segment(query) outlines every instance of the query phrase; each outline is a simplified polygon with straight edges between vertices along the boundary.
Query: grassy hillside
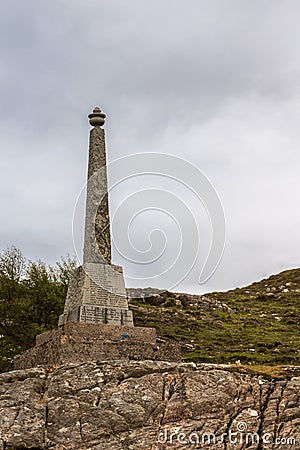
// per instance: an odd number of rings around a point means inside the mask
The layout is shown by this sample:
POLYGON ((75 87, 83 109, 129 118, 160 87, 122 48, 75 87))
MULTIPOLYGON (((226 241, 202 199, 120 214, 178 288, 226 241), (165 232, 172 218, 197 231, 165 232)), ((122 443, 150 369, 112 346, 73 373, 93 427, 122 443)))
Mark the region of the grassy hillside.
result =
MULTIPOLYGON (((280 365, 300 365, 300 268, 286 271, 246 287, 223 292, 215 292, 201 296, 177 293, 164 292, 148 297, 130 299, 130 305, 134 312, 136 326, 152 326, 156 327, 159 337, 163 339, 168 338, 180 342, 184 359, 188 361, 218 363, 230 363, 280 365)), ((138 293, 143 294, 142 290, 135 291, 129 288, 128 294, 138 293)))

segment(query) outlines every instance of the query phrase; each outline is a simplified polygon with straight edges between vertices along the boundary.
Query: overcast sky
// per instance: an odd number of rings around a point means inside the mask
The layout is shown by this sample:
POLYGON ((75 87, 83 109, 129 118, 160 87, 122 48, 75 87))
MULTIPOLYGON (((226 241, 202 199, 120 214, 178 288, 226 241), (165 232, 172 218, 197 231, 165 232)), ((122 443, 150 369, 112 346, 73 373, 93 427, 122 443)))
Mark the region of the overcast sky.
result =
MULTIPOLYGON (((201 286, 197 282, 209 238, 201 208, 193 202, 203 245, 200 260, 176 290, 199 292, 228 289, 246 284, 282 270, 299 266, 299 243, 300 215, 299 211, 300 113, 300 3, 296 0, 186 0, 156 0, 149 2, 138 0, 51 0, 12 0, 2 3, 0 15, 0 91, 1 205, 0 248, 15 244, 31 259, 40 258, 51 264, 67 253, 73 254, 72 219, 76 199, 85 183, 89 126, 86 116, 95 105, 106 113, 106 141, 109 161, 135 153, 158 152, 180 157, 194 165, 206 175, 218 193, 226 215, 226 248, 218 269, 208 282, 201 286)), ((143 231, 147 239, 151 230, 163 224, 172 235, 166 241, 172 252, 178 242, 172 223, 148 211, 130 237, 143 247, 143 231)), ((128 195, 139 187, 151 187, 148 180, 140 177, 138 182, 111 193, 111 210, 116 209, 124 192, 128 195)), ((125 275, 138 272, 114 249, 114 261, 124 266, 125 275)), ((182 202, 188 202, 189 194, 176 190, 182 202)), ((158 178, 153 184, 156 189, 168 189, 158 178)), ((117 236, 122 225, 113 226, 113 235, 117 236)))

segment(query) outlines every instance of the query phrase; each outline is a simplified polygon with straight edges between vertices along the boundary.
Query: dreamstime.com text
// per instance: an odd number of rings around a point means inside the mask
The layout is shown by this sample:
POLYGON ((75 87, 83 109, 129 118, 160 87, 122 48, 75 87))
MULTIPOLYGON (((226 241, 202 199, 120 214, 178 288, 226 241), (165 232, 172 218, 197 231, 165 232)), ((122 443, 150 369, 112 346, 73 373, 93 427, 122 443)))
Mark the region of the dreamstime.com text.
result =
POLYGON ((296 444, 296 437, 291 437, 275 436, 271 433, 267 433, 259 434, 255 432, 251 432, 247 431, 247 424, 243 422, 239 422, 237 425, 237 431, 232 431, 230 430, 226 433, 219 435, 209 432, 198 433, 200 432, 182 433, 178 427, 172 430, 165 429, 157 435, 157 443, 175 445, 175 444, 188 445, 216 445, 221 444, 226 442, 235 445, 239 445, 244 444, 248 445, 255 444, 291 446, 296 444))

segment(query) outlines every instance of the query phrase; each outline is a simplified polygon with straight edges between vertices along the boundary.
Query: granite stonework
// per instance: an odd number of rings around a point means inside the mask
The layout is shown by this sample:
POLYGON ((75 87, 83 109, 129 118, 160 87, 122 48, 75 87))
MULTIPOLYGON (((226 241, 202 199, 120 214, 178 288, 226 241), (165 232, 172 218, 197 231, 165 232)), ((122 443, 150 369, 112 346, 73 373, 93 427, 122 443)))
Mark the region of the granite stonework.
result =
POLYGON ((116 360, 157 360, 180 361, 181 357, 179 347, 171 342, 156 343, 156 332, 154 328, 137 327, 125 326, 81 323, 69 323, 58 328, 41 334, 36 337, 36 346, 17 356, 14 361, 14 369, 24 369, 37 366, 52 367, 67 363, 116 360))
POLYGON ((71 277, 63 314, 59 317, 59 327, 69 321, 73 321, 119 325, 133 326, 133 319, 131 311, 129 311, 122 268, 111 263, 110 217, 109 212, 106 158, 105 132, 100 126, 104 123, 105 115, 97 108, 89 115, 90 123, 95 127, 90 131, 88 173, 87 178, 87 188, 83 258, 83 266, 76 269, 71 277))
POLYGON ((85 228, 83 258, 84 263, 97 263, 101 262, 111 264, 111 249, 110 226, 107 177, 106 160, 105 131, 97 125, 90 131, 89 152, 88 172, 87 177, 87 192, 86 203, 85 228))
POLYGON ((85 268, 81 266, 75 270, 71 277, 65 304, 64 312, 59 319, 59 326, 64 324, 69 321, 111 324, 133 326, 133 318, 132 313, 129 309, 127 299, 122 269, 120 266, 104 264, 90 263, 86 263, 85 268))
POLYGON ((90 131, 89 156, 84 241, 83 264, 74 271, 70 278, 63 314, 59 318, 58 329, 49 331, 36 337, 36 346, 15 357, 14 362, 14 369, 24 369, 39 366, 49 367, 67 363, 88 362, 94 360, 106 361, 111 360, 159 360, 180 361, 180 346, 170 342, 157 343, 155 328, 134 327, 133 316, 128 306, 122 267, 111 264, 111 250, 110 225, 106 163, 105 132, 101 127, 104 123, 105 115, 96 107, 93 112, 89 115, 90 123, 94 128, 90 131))

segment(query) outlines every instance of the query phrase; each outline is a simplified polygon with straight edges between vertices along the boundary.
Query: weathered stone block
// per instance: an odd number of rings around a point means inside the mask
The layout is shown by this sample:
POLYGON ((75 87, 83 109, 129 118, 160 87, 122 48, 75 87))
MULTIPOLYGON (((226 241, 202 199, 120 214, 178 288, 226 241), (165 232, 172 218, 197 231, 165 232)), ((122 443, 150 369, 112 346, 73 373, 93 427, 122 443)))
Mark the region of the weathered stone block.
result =
POLYGON ((14 361, 14 369, 22 369, 39 366, 53 366, 68 363, 85 362, 98 360, 102 361, 117 360, 160 360, 181 361, 180 347, 172 342, 156 343, 156 334, 155 329, 151 328, 111 325, 103 325, 79 323, 67 323, 64 327, 60 327, 56 330, 52 330, 37 336, 36 342, 36 346, 17 356, 14 361))
POLYGON ((64 335, 75 336, 79 339, 87 338, 88 339, 101 338, 105 340, 119 340, 123 334, 128 334, 127 339, 130 342, 134 342, 140 340, 146 343, 150 343, 154 344, 156 341, 156 332, 155 328, 145 327, 131 327, 111 325, 109 326, 103 324, 77 323, 68 322, 63 326, 57 329, 48 331, 40 334, 36 337, 36 345, 39 346, 57 337, 64 335))

